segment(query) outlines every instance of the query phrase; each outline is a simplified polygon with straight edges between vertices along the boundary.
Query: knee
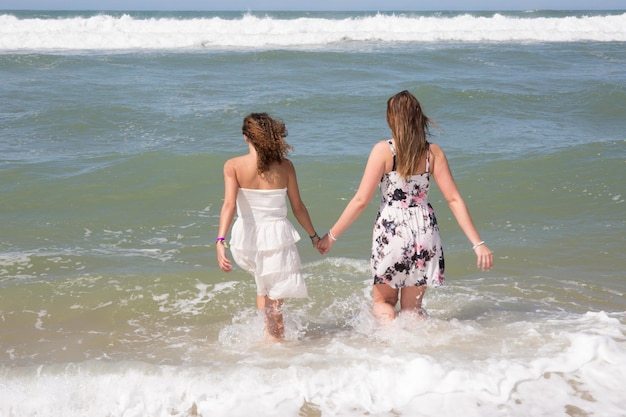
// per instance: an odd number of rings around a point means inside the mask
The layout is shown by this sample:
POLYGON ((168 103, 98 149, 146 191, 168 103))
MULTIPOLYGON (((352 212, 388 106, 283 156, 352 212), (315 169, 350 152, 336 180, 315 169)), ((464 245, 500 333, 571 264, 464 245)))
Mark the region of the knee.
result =
POLYGON ((376 303, 383 303, 388 304, 392 306, 396 305, 398 301, 398 296, 389 296, 385 297, 381 295, 375 295, 372 300, 376 303))
POLYGON ((385 286, 379 285, 375 285, 373 289, 373 293, 372 294, 374 303, 383 304, 381 303, 388 304, 394 306, 398 303, 398 290, 389 288, 385 286))

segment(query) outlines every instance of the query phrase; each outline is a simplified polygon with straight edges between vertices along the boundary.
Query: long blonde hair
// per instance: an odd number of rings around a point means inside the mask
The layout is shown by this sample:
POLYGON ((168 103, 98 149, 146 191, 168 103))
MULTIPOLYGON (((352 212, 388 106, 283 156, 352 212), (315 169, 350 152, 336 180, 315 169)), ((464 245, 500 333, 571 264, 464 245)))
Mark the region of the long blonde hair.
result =
POLYGON ((276 162, 280 163, 285 159, 292 147, 284 139, 287 135, 287 129, 283 122, 273 118, 268 113, 251 113, 243 119, 242 133, 246 136, 257 152, 257 172, 261 174, 268 171, 272 163, 276 162))
POLYGON ((427 137, 430 136, 429 126, 436 124, 423 113, 419 102, 409 91, 405 90, 391 97, 387 103, 387 121, 395 141, 396 151, 396 169, 399 174, 405 178, 411 177, 417 170, 420 161, 427 151, 428 145, 427 137))

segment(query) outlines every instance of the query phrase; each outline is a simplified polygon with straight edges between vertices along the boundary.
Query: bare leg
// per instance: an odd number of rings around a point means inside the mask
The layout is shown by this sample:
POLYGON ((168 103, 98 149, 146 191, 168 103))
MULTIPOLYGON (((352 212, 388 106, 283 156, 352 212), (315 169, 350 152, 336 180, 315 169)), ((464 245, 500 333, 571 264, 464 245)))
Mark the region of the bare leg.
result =
POLYGON ((264 311, 265 305, 265 296, 261 295, 257 295, 257 309, 260 311, 264 311))
POLYGON ((419 316, 423 316, 422 308, 422 304, 423 298, 428 286, 424 285, 419 287, 415 286, 406 287, 402 289, 400 299, 401 311, 406 312, 410 312, 415 314, 419 316))
POLYGON ((399 290, 391 287, 385 284, 374 284, 373 289, 373 313, 375 317, 384 322, 392 321, 396 316, 395 306, 398 300, 398 294, 399 290))
POLYGON ((266 319, 266 331, 270 338, 274 340, 280 340, 284 338, 284 325, 282 311, 283 301, 282 299, 274 300, 265 295, 264 300, 264 307, 262 311, 264 311, 266 319))

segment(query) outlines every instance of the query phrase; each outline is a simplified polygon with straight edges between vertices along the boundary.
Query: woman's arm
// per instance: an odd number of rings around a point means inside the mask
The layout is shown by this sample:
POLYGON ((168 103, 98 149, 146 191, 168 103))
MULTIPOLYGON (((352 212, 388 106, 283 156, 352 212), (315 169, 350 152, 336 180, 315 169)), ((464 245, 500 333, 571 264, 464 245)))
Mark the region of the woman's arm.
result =
POLYGON ((380 142, 373 147, 368 160, 358 190, 348 204, 335 224, 329 229, 329 233, 324 237, 318 246, 318 250, 322 253, 326 253, 332 246, 335 240, 349 228, 365 209, 374 195, 386 168, 386 164, 392 157, 389 145, 385 142, 380 142))
MULTIPOLYGON (((297 180, 296 172, 292 162, 288 160, 284 162, 288 164, 288 171, 287 194, 293 214, 299 223, 305 230, 309 237, 314 236, 316 232, 307 209, 301 198, 297 180)), ((317 244, 319 237, 313 238, 313 244, 317 244)))
POLYGON ((493 257, 491 252, 481 239, 479 234, 472 220, 468 209, 464 201, 459 192, 449 167, 448 161, 442 149, 437 144, 431 144, 431 169, 434 179, 442 193, 458 223, 464 233, 472 244, 477 257, 477 266, 485 270, 491 269, 493 265, 493 257))
MULTIPOLYGON (((224 200, 220 214, 218 234, 218 239, 226 239, 226 235, 230 229, 236 210, 236 199, 239 186, 236 176, 236 171, 234 162, 231 159, 224 164, 224 200)), ((225 240, 216 241, 216 248, 218 264, 223 271, 230 272, 232 269, 232 264, 226 253, 226 249, 225 240)))

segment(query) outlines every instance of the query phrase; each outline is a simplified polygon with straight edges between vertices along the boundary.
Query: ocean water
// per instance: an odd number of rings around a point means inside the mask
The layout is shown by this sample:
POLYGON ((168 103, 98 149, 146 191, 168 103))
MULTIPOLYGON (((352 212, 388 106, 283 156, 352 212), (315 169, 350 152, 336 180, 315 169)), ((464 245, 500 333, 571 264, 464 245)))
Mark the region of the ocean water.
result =
POLYGON ((8 417, 51 416, 482 416, 625 416, 626 337, 626 11, 459 13, 215 13, 2 11, 0 21, 0 415, 8 417), (285 301, 286 341, 275 345, 263 342, 263 322, 255 310, 254 280, 237 268, 229 275, 218 269, 213 252, 223 194, 222 164, 247 150, 240 132, 242 118, 252 111, 268 111, 286 122, 303 198, 320 235, 332 225, 354 193, 372 145, 390 136, 385 120, 386 99, 404 88, 413 92, 439 126, 432 139, 446 151, 457 182, 479 230, 496 256, 493 271, 477 271, 473 252, 435 186, 430 198, 440 221, 447 263, 447 286, 428 290, 424 303, 429 318, 419 321, 403 316, 385 327, 376 323, 370 312, 369 246, 378 197, 325 257, 318 256, 301 228, 300 250, 310 298, 285 301))

